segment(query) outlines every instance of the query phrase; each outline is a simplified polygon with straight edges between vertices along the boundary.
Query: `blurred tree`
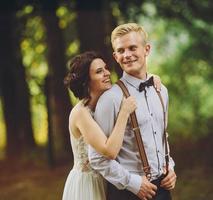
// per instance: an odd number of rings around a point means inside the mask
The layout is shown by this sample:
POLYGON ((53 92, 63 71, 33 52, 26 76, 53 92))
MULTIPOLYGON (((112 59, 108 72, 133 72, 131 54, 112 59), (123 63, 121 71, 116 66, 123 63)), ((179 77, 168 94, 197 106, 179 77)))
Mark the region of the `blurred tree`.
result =
POLYGON ((168 85, 174 107, 179 108, 177 112, 173 112, 172 116, 173 120, 172 126, 177 127, 172 130, 178 134, 183 133, 192 137, 198 137, 203 135, 212 134, 211 126, 209 126, 209 121, 213 120, 212 111, 213 103, 210 103, 212 97, 213 75, 213 71, 212 67, 213 63, 213 45, 211 41, 213 40, 213 14, 212 16, 213 2, 205 0, 201 2, 202 1, 191 0, 193 1, 174 0, 162 1, 162 4, 157 1, 153 1, 155 5, 157 13, 164 21, 168 21, 167 31, 170 32, 178 38, 182 31, 187 31, 188 38, 184 44, 180 45, 181 39, 176 45, 180 48, 174 57, 176 62, 164 64, 163 74, 167 73, 171 75, 175 74, 177 81, 169 80, 168 85))
POLYGON ((111 44, 110 39, 111 32, 116 23, 115 19, 112 14, 110 5, 110 1, 104 0, 101 1, 97 0, 93 0, 89 1, 85 0, 76 0, 77 21, 77 25, 78 35, 80 42, 80 48, 81 52, 88 50, 93 50, 101 52, 107 61, 108 65, 111 66, 115 65, 115 71, 121 76, 121 69, 116 64, 112 58, 111 44))
POLYGON ((0 74, 0 86, 2 94, 2 98, 4 115, 6 125, 7 137, 7 141, 6 150, 8 156, 20 155, 22 153, 28 153, 34 149, 35 145, 32 128, 29 98, 29 93, 28 88, 26 83, 25 70, 22 64, 22 60, 20 50, 21 28, 20 23, 17 21, 16 14, 18 7, 15 1, 1 1, 0 14, 0 24, 1 22, 0 33, 1 42, 0 51, 0 59, 1 63, 0 74))
POLYGON ((104 19, 104 14, 103 1, 95 0, 90 1, 84 0, 78 0, 76 2, 77 20, 77 24, 78 36, 81 43, 80 44, 80 48, 81 52, 89 50, 96 50, 101 52, 105 54, 107 49, 106 42, 106 35, 105 26, 106 22, 104 19))
POLYGON ((199 58, 207 60, 213 64, 213 43, 208 41, 213 41, 213 16, 212 12, 213 8, 213 2, 206 0, 201 1, 193 0, 170 0, 161 2, 154 0, 154 1, 158 14, 165 19, 173 20, 174 21, 176 20, 182 23, 189 33, 192 40, 191 46, 188 50, 189 54, 186 55, 192 57, 195 55, 198 56, 197 59, 199 58), (206 51, 202 51, 203 48, 206 51))
POLYGON ((65 75, 66 71, 65 54, 65 48, 62 31, 59 27, 59 20, 56 14, 56 10, 58 7, 58 0, 45 0, 40 2, 41 10, 41 14, 45 25, 46 31, 47 53, 47 57, 49 68, 48 76, 46 80, 46 90, 47 103, 49 123, 49 136, 53 136, 54 137, 49 139, 53 142, 53 146, 54 152, 57 157, 62 157, 64 153, 70 153, 70 143, 68 127, 68 122, 69 114, 71 107, 70 101, 67 89, 63 86, 63 79, 65 75))

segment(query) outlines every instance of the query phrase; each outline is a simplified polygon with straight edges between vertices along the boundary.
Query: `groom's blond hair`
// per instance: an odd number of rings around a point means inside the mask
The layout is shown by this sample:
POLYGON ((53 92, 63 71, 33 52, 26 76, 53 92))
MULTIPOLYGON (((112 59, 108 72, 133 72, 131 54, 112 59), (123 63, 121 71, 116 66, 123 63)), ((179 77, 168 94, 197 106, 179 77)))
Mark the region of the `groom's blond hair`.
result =
POLYGON ((125 35, 131 32, 136 32, 141 34, 143 46, 144 45, 148 44, 147 43, 148 36, 146 32, 143 27, 135 23, 125 23, 127 24, 123 24, 118 26, 112 31, 111 36, 111 43, 114 50, 114 43, 115 39, 116 39, 125 35))

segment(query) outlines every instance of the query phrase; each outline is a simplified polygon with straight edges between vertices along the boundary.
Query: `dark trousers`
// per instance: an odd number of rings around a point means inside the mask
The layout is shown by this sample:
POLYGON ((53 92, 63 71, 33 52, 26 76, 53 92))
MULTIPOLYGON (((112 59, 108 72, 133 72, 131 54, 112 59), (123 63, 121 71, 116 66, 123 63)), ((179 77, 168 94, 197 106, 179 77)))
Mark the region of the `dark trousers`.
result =
MULTIPOLYGON (((119 190, 113 185, 109 183, 108 184, 108 189, 107 196, 107 200, 116 200, 120 199, 125 200, 141 200, 136 195, 131 192, 127 190, 119 190)), ((160 183, 161 179, 158 179, 151 182, 156 185, 158 188, 156 194, 156 196, 151 200, 172 200, 171 195, 169 191, 164 189, 160 187, 160 183)))
POLYGON ((140 200, 140 198, 139 198, 131 192, 127 190, 118 190, 115 186, 110 183, 108 183, 107 192, 107 200, 140 200))
POLYGON ((171 194, 170 191, 163 189, 165 188, 160 187, 160 185, 162 178, 160 178, 151 182, 158 187, 157 188, 157 190, 155 198, 154 196, 152 200, 172 200, 171 194))

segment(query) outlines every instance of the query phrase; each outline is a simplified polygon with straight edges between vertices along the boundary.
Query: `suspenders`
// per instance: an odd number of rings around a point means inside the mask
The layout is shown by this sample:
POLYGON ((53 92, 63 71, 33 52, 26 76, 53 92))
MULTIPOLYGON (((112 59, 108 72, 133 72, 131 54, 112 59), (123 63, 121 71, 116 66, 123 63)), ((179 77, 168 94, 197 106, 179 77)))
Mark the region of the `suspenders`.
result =
MULTIPOLYGON (((151 178, 151 173, 149 163, 147 157, 142 139, 141 133, 139 128, 137 119, 136 114, 135 112, 134 112, 130 114, 130 120, 132 128, 134 132, 138 148, 140 156, 145 174, 149 181, 151 178)), ((166 111, 164 106, 162 97, 160 92, 156 91, 159 97, 160 101, 162 105, 164 117, 164 127, 163 140, 165 147, 165 151, 166 169, 166 174, 168 173, 169 159, 168 145, 167 141, 166 124, 166 111)), ((123 94, 126 98, 130 96, 129 92, 127 88, 124 83, 120 80, 119 80, 115 83, 122 89, 123 93, 123 94)))

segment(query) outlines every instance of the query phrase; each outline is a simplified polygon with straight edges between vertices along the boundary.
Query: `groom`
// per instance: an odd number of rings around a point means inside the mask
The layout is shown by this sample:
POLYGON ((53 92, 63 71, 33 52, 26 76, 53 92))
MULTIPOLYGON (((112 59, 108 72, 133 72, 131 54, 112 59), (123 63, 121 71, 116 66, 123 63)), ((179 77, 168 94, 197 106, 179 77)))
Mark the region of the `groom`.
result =
MULTIPOLYGON (((149 199, 162 200, 171 200, 171 196, 170 191, 175 187, 176 177, 174 170, 174 163, 171 157, 169 157, 169 169, 166 177, 162 178, 162 175, 165 174, 165 151, 163 139, 164 123, 162 106, 154 87, 146 87, 142 90, 139 90, 139 85, 143 82, 147 81, 147 69, 146 60, 150 50, 150 46, 147 42, 147 35, 143 28, 137 24, 133 23, 129 23, 118 26, 114 29, 111 36, 111 41, 114 52, 113 53, 114 58, 123 70, 123 75, 121 79, 131 95, 136 97, 138 107, 136 111, 136 115, 143 141, 144 147, 151 171, 151 179, 149 180, 145 175, 133 131, 129 122, 126 128, 122 147, 116 159, 117 160, 109 160, 99 154, 91 147, 89 149, 89 157, 91 166, 101 174, 109 182, 108 187, 108 200, 114 200, 118 199, 127 200, 149 199)), ((112 88, 104 93, 99 99, 96 108, 95 115, 95 119, 108 137, 113 129, 123 96, 122 90, 115 84, 112 88)), ((163 86, 161 90, 161 94, 167 113, 168 107, 168 96, 167 89, 163 86)))

